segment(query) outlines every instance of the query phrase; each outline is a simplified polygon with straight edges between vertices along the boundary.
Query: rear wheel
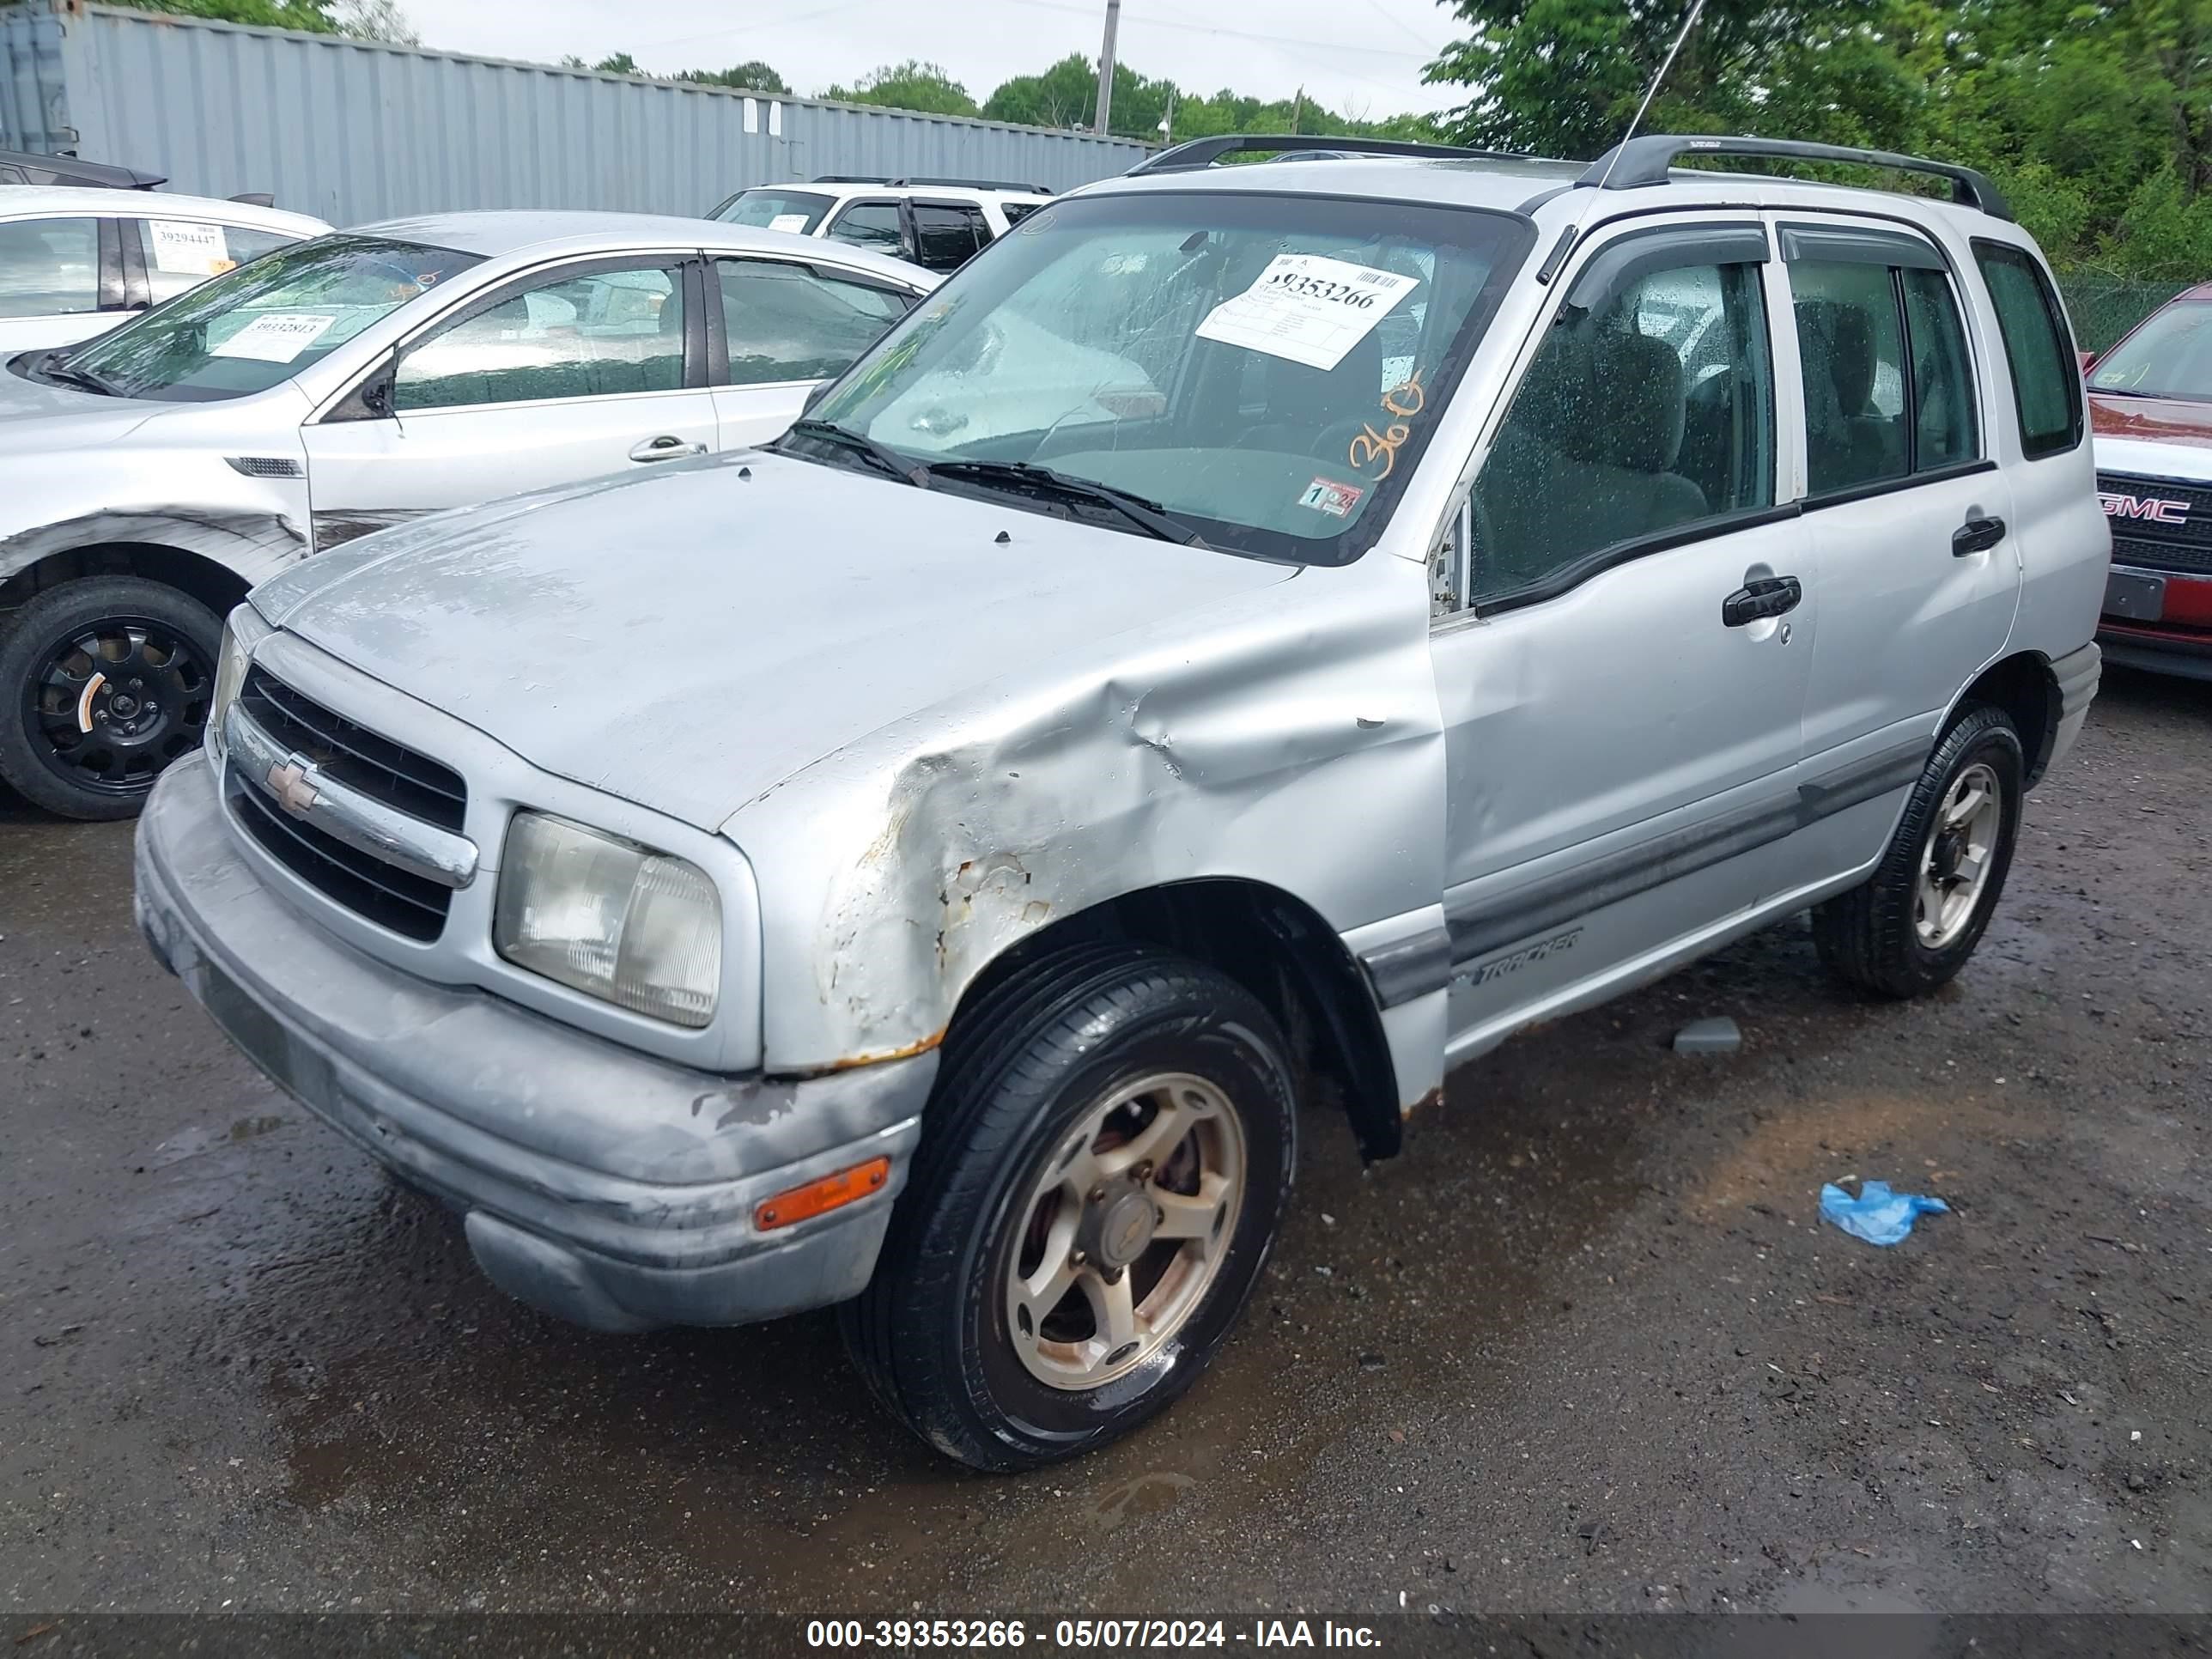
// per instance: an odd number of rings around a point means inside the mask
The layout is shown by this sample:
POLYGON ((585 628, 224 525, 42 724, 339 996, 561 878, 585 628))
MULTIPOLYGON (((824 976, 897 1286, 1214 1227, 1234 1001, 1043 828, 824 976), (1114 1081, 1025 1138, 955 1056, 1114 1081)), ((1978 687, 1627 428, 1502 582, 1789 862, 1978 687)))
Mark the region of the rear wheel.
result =
POLYGON ((1948 981, 1963 967, 1988 926, 2009 871, 2024 795, 2025 764, 2018 734, 2006 714, 1985 705, 1966 711, 1939 743, 1914 791, 1881 866, 1867 884, 1815 908, 1814 935, 1823 962, 1842 979, 1879 995, 1902 999, 1927 994, 1948 981))
POLYGON ((1097 1448, 1127 1432, 1180 1396, 1223 1342, 1265 1261, 1287 1200, 1294 1159, 1294 1091, 1283 1041, 1267 1011, 1238 984, 1203 964, 1133 946, 1090 945, 1047 957, 984 996, 951 1036, 916 1162, 869 1289, 842 1313, 848 1348, 880 1400, 920 1436, 959 1461, 994 1471, 1033 1467, 1097 1448))
POLYGON ((209 609, 174 589, 137 577, 99 577, 66 583, 38 594, 15 615, 0 640, 0 776, 33 803, 71 818, 112 819, 134 816, 161 770, 198 746, 205 731, 222 625, 209 609))

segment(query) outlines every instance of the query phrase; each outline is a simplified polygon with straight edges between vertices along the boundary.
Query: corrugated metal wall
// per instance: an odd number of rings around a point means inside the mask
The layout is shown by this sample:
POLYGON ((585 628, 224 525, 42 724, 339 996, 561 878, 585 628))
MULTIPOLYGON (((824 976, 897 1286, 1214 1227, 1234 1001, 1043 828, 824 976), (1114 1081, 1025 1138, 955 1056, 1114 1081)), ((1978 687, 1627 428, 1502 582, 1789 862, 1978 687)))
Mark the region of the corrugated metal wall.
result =
POLYGON ((68 146, 74 136, 66 126, 61 52, 63 33, 61 21, 42 7, 0 8, 0 148, 48 153, 68 146))
MULTIPOLYGON (((952 175, 1037 182, 1057 191, 1125 170, 1146 152, 1133 142, 793 99, 763 100, 714 88, 413 50, 58 0, 0 9, 0 134, 21 96, 58 64, 67 97, 46 99, 46 127, 73 126, 79 155, 168 173, 173 190, 219 196, 272 190, 280 205, 345 224, 416 212, 467 208, 574 207, 702 214, 738 187, 830 173, 952 175)), ((50 134, 46 143, 0 138, 9 147, 52 149, 50 134)))

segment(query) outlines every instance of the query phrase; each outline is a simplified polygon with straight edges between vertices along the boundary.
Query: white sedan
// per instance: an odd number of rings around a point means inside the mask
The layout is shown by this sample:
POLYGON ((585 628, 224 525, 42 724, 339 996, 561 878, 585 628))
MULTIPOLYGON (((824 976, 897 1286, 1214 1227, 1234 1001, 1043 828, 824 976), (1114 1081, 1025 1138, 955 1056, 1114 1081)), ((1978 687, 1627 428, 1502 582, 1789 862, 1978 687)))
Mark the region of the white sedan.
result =
POLYGON ((68 345, 104 332, 134 315, 275 249, 324 234, 331 228, 319 219, 240 202, 131 190, 71 186, 0 185, 0 358, 28 349, 68 345))
POLYGON ((815 239, 699 221, 607 213, 478 212, 428 216, 332 234, 264 255, 76 349, 16 353, 0 369, 0 778, 49 810, 85 818, 131 815, 161 768, 199 743, 223 616, 252 585, 305 555, 423 513, 755 445, 782 432, 817 384, 841 372, 937 282, 911 264, 815 239))

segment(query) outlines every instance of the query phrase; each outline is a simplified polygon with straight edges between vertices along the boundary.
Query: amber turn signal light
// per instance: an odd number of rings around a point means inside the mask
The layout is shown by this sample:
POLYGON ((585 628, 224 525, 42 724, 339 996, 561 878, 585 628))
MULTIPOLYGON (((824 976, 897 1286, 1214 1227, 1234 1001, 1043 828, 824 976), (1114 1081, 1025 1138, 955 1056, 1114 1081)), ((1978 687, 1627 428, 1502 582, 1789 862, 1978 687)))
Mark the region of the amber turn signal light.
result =
POLYGON ((764 1231, 787 1226, 849 1204, 882 1188, 887 1183, 891 1162, 888 1157, 878 1157, 863 1164, 843 1170, 775 1195, 757 1206, 754 1215, 756 1228, 764 1231))

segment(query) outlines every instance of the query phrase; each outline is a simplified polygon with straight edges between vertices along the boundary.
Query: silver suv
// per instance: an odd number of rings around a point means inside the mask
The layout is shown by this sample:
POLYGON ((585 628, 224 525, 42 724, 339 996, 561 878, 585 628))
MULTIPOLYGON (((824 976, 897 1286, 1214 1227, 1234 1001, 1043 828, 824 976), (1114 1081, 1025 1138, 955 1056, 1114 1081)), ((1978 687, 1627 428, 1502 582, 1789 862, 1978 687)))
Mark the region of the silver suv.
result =
POLYGON ((1213 167, 1229 151, 1312 140, 1203 140, 1040 210, 897 325, 772 446, 478 507, 358 540, 276 575, 232 614, 204 756, 162 776, 138 831, 138 907, 153 947, 262 1067, 393 1171, 459 1210, 482 1270, 521 1299, 599 1329, 739 1322, 839 1303, 856 1364, 887 1407, 951 1457, 1001 1470, 1072 1455, 1122 1434, 1186 1389, 1226 1338, 1285 1213, 1301 1100, 1340 1099, 1363 1155, 1382 1158, 1448 1072, 1532 1024, 1595 1004, 1808 908, 1821 956, 1865 993, 1925 994, 1959 972, 1990 921, 2031 787, 2076 737, 2094 692, 2106 551, 2071 339, 2043 260, 1984 178, 1937 163, 1767 142, 1644 137, 1592 167, 1431 149, 1213 167), (1674 167, 1692 151, 1878 163, 1948 179, 1954 202, 1674 167))

